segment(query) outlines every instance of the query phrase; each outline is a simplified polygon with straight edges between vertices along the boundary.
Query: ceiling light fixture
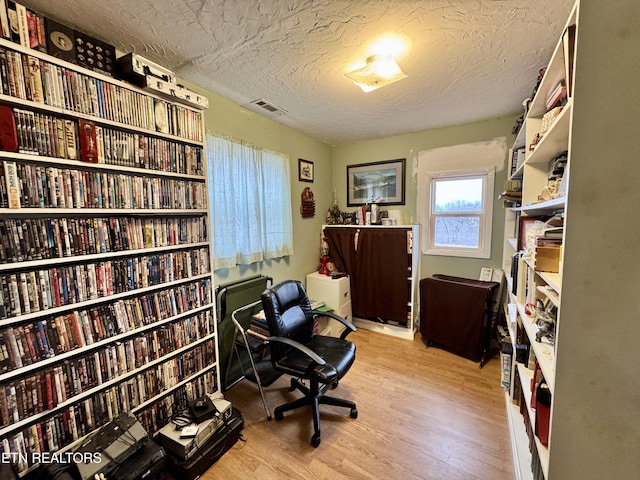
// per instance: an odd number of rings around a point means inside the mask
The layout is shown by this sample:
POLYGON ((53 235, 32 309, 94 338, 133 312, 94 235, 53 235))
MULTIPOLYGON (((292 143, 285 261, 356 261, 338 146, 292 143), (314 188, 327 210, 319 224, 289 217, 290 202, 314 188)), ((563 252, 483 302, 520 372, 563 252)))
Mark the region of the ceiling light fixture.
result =
POLYGON ((393 57, 389 55, 383 56, 374 56, 367 57, 366 66, 344 74, 365 92, 369 92, 381 87, 385 86, 407 77, 407 76, 400 68, 393 57))

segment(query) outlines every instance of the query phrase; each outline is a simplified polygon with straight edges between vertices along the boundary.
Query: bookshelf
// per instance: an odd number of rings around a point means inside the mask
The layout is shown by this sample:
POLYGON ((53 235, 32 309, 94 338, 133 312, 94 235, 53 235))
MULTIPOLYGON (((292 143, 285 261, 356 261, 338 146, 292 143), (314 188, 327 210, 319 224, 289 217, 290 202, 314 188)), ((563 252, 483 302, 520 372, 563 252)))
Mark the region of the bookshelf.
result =
POLYGON ((72 448, 73 444, 123 411, 132 411, 151 435, 165 425, 172 414, 186 407, 188 400, 218 390, 219 375, 211 264, 203 134, 203 109, 188 102, 173 101, 98 72, 89 70, 0 38, 0 115, 13 114, 16 130, 14 149, 2 137, 0 156, 0 338, 0 448, 25 457, 17 465, 22 472, 29 470, 29 453, 72 448))
POLYGON ((502 263, 508 277, 509 293, 504 305, 512 343, 529 343, 551 393, 549 441, 544 446, 535 430, 536 409, 531 400, 533 371, 526 362, 512 361, 510 389, 505 394, 517 478, 554 480, 570 478, 638 478, 640 467, 633 444, 640 418, 634 387, 640 384, 640 375, 634 367, 637 334, 636 307, 632 299, 640 281, 635 265, 639 255, 634 239, 638 231, 637 203, 640 198, 636 186, 640 168, 633 159, 640 145, 635 126, 640 120, 640 96, 636 95, 632 79, 638 67, 629 65, 629 55, 640 52, 640 36, 632 29, 632 18, 640 14, 640 5, 630 0, 604 5, 579 0, 574 6, 525 119, 526 157, 521 170, 523 189, 522 207, 505 209, 505 238, 502 263), (518 260, 517 275, 510 275, 513 256, 517 250, 519 217, 546 216, 559 213, 565 217, 558 272, 540 272, 532 258, 518 260), (547 183, 548 163, 564 150, 568 153, 565 182, 565 196, 537 201, 547 183), (533 299, 545 299, 557 309, 554 343, 544 336, 536 342, 539 328, 526 305, 533 299), (562 79, 569 88, 568 101, 541 138, 536 139, 547 111, 547 97, 562 79), (575 32, 574 52, 567 51, 569 30, 575 32), (630 38, 621 33, 634 31, 630 38))

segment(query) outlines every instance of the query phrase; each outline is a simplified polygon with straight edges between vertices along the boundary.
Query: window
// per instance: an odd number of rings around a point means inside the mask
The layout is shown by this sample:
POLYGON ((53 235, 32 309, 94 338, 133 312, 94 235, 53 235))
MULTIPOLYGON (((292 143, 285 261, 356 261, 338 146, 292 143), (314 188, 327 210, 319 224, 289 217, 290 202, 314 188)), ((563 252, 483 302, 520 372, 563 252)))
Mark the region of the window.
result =
POLYGON ((436 174, 430 177, 429 214, 429 241, 426 254, 490 258, 493 181, 493 170, 481 172, 447 173, 436 174))
POLYGON ((262 149, 221 135, 208 133, 206 137, 207 147, 207 168, 210 186, 209 195, 211 218, 214 269, 227 268, 293 255, 292 219, 289 159, 287 155, 262 149))

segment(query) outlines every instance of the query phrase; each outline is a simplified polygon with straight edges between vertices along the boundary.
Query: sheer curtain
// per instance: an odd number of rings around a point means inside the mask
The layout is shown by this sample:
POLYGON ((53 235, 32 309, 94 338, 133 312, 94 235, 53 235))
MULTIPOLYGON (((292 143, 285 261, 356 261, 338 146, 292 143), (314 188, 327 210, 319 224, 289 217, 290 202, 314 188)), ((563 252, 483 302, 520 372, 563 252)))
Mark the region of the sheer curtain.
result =
POLYGON ((210 202, 214 269, 228 268, 293 254, 292 216, 291 205, 289 159, 287 155, 265 150, 219 134, 207 133, 206 139, 210 202))

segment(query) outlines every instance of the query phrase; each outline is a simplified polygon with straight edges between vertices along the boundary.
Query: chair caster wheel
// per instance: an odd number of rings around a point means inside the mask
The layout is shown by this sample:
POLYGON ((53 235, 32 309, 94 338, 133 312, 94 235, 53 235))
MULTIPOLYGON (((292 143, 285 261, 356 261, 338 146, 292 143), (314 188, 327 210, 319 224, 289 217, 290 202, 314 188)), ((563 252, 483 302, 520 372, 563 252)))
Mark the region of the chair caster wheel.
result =
POLYGON ((267 418, 268 421, 271 421, 272 420, 272 416, 270 414, 267 418))
POLYGON ((283 419, 283 413, 281 412, 274 412, 274 415, 275 419, 279 421, 283 419))
POLYGON ((311 439, 311 444, 312 446, 317 448, 319 445, 321 441, 321 439, 320 434, 314 434, 311 439))
POLYGON ((352 419, 356 419, 358 417, 358 413, 357 408, 352 408, 350 411, 350 416, 352 419))

